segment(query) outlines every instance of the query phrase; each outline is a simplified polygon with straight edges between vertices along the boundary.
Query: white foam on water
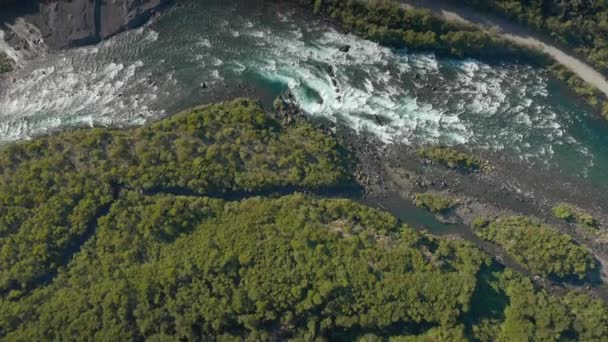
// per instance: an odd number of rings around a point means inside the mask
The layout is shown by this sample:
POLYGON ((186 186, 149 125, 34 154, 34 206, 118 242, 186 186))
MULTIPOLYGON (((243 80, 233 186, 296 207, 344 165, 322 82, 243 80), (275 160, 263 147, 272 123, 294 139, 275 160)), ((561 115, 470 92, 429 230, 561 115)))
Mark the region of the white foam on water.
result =
POLYGON ((153 42, 157 41, 159 37, 159 33, 156 31, 147 27, 146 28, 146 33, 142 40, 146 42, 153 42))
POLYGON ((21 73, 14 83, 5 91, 0 99, 0 141, 10 141, 37 135, 65 127, 103 125, 121 126, 141 122, 146 118, 157 117, 160 113, 149 109, 143 103, 154 102, 157 94, 151 93, 128 94, 132 88, 146 86, 146 81, 136 78, 136 72, 144 65, 140 60, 128 65, 117 63, 110 63, 91 69, 75 69, 65 56, 51 65, 21 73))
POLYGON ((197 45, 200 47, 210 48, 213 46, 208 38, 203 38, 197 42, 197 45))

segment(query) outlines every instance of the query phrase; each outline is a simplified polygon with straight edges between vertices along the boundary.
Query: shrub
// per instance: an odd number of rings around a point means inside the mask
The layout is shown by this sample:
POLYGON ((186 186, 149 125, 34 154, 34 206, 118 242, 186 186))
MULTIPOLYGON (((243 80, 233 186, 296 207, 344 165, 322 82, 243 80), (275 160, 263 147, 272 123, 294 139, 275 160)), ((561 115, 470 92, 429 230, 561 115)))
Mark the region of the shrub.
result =
POLYGON ((430 193, 419 193, 414 195, 414 204, 419 207, 425 208, 434 213, 443 213, 452 207, 454 203, 453 204, 452 200, 442 195, 430 193))
POLYGON ((418 152, 420 157, 429 159, 453 169, 458 169, 475 170, 481 168, 481 161, 477 158, 471 155, 459 151, 451 147, 435 146, 421 148, 418 152))
POLYGON ((562 220, 568 221, 572 221, 583 225, 588 228, 597 228, 598 224, 597 220, 589 213, 582 209, 570 204, 563 203, 553 207, 552 211, 555 217, 562 220))

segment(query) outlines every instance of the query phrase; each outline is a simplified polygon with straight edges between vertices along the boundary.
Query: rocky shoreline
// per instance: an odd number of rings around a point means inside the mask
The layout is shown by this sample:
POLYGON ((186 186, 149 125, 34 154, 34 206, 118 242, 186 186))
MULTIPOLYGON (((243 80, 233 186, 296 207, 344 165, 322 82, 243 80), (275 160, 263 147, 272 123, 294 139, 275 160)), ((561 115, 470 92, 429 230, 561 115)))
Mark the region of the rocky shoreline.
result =
POLYGON ((5 54, 14 60, 28 59, 38 57, 50 51, 97 43, 125 30, 134 28, 142 25, 164 8, 173 4, 175 0, 122 0, 108 1, 96 0, 92 1, 82 0, 68 1, 56 0, 48 1, 28 0, 7 4, 0 3, 0 40, 0 51, 4 50, 5 54))

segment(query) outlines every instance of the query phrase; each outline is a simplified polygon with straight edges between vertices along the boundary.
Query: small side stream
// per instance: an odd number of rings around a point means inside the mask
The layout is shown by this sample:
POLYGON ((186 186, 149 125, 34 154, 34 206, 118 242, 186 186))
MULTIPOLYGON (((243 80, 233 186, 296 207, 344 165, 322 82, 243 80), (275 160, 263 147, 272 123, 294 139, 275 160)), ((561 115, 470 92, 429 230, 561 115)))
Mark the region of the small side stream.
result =
POLYGON ((478 248, 492 257, 497 262, 507 267, 515 270, 535 280, 535 283, 550 292, 559 295, 564 295, 567 291, 575 289, 584 290, 595 297, 608 303, 608 289, 604 286, 581 284, 573 284, 545 278, 539 278, 508 255, 503 249, 498 246, 483 240, 474 234, 471 228, 461 223, 451 224, 443 223, 438 220, 435 215, 424 209, 416 207, 411 200, 404 199, 398 194, 394 192, 388 192, 385 197, 376 197, 360 198, 356 200, 363 204, 383 210, 388 211, 402 222, 419 231, 425 231, 437 236, 446 237, 454 237, 463 239, 472 243, 478 248))

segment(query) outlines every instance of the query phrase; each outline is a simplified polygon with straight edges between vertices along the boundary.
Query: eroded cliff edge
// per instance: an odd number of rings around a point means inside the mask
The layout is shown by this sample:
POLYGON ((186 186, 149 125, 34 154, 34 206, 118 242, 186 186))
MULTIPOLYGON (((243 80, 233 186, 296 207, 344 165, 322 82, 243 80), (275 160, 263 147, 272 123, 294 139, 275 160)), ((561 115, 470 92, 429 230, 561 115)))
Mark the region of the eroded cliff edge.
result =
POLYGON ((120 32, 141 25, 151 18, 160 9, 171 4, 174 0, 23 0, 19 1, 11 0, 0 0, 0 41, 0 51, 4 51, 11 59, 28 58, 35 57, 46 51, 96 43, 120 32))

